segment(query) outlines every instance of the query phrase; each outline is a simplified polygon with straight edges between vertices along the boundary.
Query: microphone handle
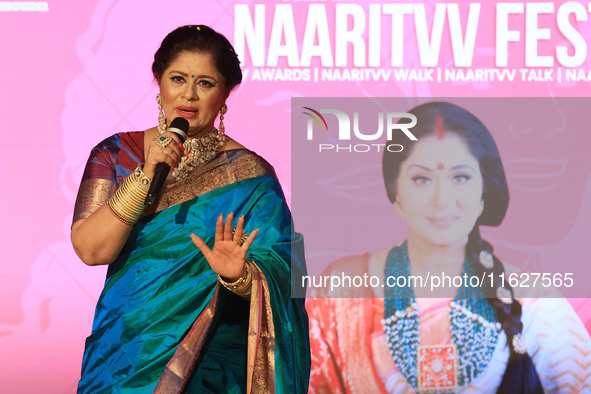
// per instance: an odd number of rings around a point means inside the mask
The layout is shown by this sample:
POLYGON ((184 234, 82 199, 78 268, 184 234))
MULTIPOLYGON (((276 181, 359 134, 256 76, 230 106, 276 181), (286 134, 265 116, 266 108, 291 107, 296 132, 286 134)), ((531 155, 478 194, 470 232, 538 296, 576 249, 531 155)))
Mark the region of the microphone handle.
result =
MULTIPOLYGON (((156 165, 155 173, 146 198, 144 204, 148 206, 153 204, 157 198, 159 194, 171 168, 168 164, 161 162, 156 165)), ((176 134, 183 144, 187 138, 187 134, 189 127, 189 122, 185 119, 181 117, 173 119, 167 131, 176 134)))
POLYGON ((148 206, 153 204, 158 196, 167 177, 170 170, 171 169, 169 165, 163 162, 159 162, 156 167, 154 177, 151 184, 149 189, 148 194, 145 200, 145 205, 148 206))

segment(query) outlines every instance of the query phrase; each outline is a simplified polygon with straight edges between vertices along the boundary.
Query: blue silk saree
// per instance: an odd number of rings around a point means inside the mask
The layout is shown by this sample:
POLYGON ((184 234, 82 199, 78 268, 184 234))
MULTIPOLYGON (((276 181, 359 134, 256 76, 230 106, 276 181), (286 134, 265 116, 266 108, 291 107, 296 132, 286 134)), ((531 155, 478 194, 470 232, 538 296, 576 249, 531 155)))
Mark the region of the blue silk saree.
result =
MULTIPOLYGON (((91 334, 87 339, 78 391, 82 393, 114 392, 131 393, 162 392, 255 392, 302 393, 307 391, 310 363, 307 317, 302 299, 291 297, 291 278, 305 273, 302 237, 294 232, 290 213, 272 167, 253 152, 241 149, 218 153, 216 158, 196 169, 186 178, 165 186, 158 202, 135 226, 119 257, 109 267, 105 286, 97 305, 91 334), (217 276, 188 236, 192 231, 213 248, 215 222, 220 213, 226 214, 245 215, 245 231, 260 230, 246 257, 255 263, 250 302, 236 296, 218 283, 217 276)), ((129 175, 143 159, 143 133, 120 133, 102 142, 91 153, 77 200, 74 220, 87 217, 108 199, 125 176, 129 175)))

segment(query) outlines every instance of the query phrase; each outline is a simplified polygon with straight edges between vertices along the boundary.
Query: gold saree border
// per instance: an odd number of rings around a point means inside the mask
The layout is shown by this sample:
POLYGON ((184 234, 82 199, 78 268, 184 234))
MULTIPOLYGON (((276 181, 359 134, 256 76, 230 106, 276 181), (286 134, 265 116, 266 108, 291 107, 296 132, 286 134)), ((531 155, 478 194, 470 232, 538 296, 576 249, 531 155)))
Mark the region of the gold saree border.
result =
POLYGON ((117 183, 110 180, 98 178, 92 178, 86 180, 81 183, 75 204, 74 212, 73 223, 79 220, 88 218, 93 213, 106 203, 109 198, 113 195, 117 188, 117 183))
POLYGON ((208 307, 200 315, 193 324, 186 336, 178 347, 173 356, 166 366, 162 375, 154 392, 160 394, 181 393, 184 388, 187 384, 199 355, 205 344, 206 337, 213 322, 214 314, 218 307, 219 295, 221 287, 218 282, 213 296, 208 307))
POLYGON ((217 189, 227 186, 236 182, 260 176, 269 176, 276 178, 275 172, 272 166, 262 158, 254 153, 244 149, 221 152, 215 159, 196 168, 185 178, 165 186, 160 196, 155 204, 144 211, 142 217, 164 210, 177 204, 185 202, 217 189), (228 153, 237 154, 237 158, 228 159, 228 153))
MULTIPOLYGON (((275 393, 275 332, 273 320, 273 315, 267 281, 263 273, 255 264, 251 264, 253 278, 249 315, 249 322, 247 352, 247 393, 275 393)), ((188 383, 196 362, 205 343, 205 339, 212 324, 214 314, 217 309, 221 284, 217 282, 215 293, 209 305, 197 319, 175 352, 165 369, 154 392, 158 394, 181 393, 188 383)))
MULTIPOLYGON (((236 182, 260 176, 269 176, 276 178, 275 172, 272 166, 262 158, 254 153, 245 149, 222 152, 213 160, 198 167, 190 173, 188 177, 165 186, 156 204, 147 208, 142 215, 142 217, 161 211, 175 205, 203 195, 216 189, 224 187, 236 182), (235 159, 228 159, 229 152, 239 156, 235 159)), ((74 212, 73 223, 79 220, 87 218, 101 207, 115 192, 118 186, 117 182, 100 178, 91 178, 82 182, 76 200, 74 212)))
POLYGON ((250 306, 248 339, 247 356, 247 393, 275 393, 275 332, 272 308, 270 301, 270 294, 267 281, 264 274, 256 264, 250 264, 254 267, 250 306))

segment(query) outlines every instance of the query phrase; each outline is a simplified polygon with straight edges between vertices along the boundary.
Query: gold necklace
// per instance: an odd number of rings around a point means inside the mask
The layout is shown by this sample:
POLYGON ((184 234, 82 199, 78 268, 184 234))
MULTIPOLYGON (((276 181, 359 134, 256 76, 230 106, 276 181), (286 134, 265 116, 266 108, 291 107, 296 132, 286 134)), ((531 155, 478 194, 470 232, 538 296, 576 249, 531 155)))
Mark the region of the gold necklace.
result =
POLYGON ((184 149, 188 151, 189 153, 183 157, 177 167, 173 170, 172 175, 177 181, 184 178, 199 165, 212 159, 223 146, 226 138, 224 133, 215 128, 213 128, 210 132, 200 137, 192 138, 188 138, 183 144, 184 149))

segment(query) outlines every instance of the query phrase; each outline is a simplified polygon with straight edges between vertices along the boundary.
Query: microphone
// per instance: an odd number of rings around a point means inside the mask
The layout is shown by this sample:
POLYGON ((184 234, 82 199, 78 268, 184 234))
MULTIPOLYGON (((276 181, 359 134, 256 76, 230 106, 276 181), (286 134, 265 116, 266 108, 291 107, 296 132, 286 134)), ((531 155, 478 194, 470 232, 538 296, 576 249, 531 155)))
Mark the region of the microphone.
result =
MULTIPOLYGON (((152 182, 149 189, 148 194, 144 202, 146 206, 152 205, 155 201, 159 194, 170 170, 170 166, 164 162, 162 162, 157 164, 152 182)), ((189 126, 189 123, 185 118, 177 117, 171 122, 170 127, 166 130, 176 134, 180 139, 182 144, 187 138, 187 134, 189 126)))

